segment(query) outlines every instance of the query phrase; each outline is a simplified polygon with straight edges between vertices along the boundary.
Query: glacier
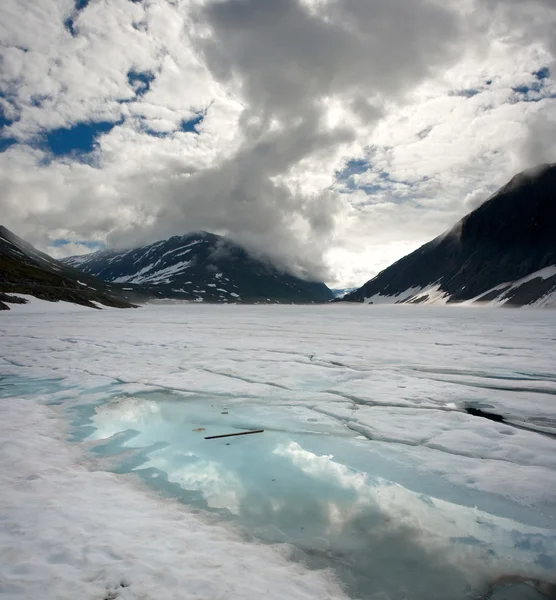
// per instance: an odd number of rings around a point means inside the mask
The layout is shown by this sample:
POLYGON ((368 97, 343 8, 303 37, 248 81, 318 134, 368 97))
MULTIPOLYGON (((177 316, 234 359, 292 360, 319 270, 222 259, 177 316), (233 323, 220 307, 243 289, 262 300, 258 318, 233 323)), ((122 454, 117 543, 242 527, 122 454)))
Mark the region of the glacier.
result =
POLYGON ((133 311, 93 310, 37 302, 16 307, 0 319, 0 428, 2 455, 0 468, 0 592, 14 598, 316 598, 360 598, 376 600, 543 599, 556 574, 556 312, 462 307, 332 305, 326 306, 152 305, 133 311), (212 440, 204 437, 264 428, 262 434, 212 440))

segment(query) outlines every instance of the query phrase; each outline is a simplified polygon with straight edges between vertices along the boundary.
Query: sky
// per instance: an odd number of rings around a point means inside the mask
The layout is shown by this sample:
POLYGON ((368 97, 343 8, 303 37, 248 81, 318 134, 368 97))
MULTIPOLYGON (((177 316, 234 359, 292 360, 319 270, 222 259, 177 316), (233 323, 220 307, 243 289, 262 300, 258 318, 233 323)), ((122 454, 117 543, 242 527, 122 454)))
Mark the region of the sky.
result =
POLYGON ((292 273, 340 288, 361 285, 385 267, 449 228, 520 171, 556 158, 556 0, 216 0, 2 0, 0 7, 0 223, 55 258, 106 248, 127 248, 202 229, 225 235, 292 273))

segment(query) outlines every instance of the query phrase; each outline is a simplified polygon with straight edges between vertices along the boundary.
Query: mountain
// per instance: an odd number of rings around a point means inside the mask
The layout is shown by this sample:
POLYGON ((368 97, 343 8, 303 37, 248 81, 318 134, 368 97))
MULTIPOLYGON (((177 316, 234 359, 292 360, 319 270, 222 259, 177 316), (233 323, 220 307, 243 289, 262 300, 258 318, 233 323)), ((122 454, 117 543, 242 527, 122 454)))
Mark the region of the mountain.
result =
POLYGON ((87 274, 95 276, 105 281, 123 285, 125 290, 142 292, 156 298, 175 299, 212 302, 273 302, 302 303, 325 302, 333 298, 332 293, 324 283, 306 281, 278 269, 248 254, 246 250, 221 236, 205 232, 196 232, 181 236, 176 236, 146 246, 124 251, 105 250, 86 255, 67 258, 63 262, 87 274))
POLYGON ((10 294, 20 294, 31 295, 44 300, 53 301, 61 300, 95 308, 99 308, 98 304, 121 308, 126 308, 134 306, 121 297, 118 289, 92 277, 86 276, 39 251, 4 227, 0 225, 0 310, 9 310, 9 303, 25 303, 25 300, 10 294))
POLYGON ((342 301, 376 303, 422 303, 476 301, 489 302, 517 306, 536 303, 542 305, 556 304, 556 163, 519 174, 484 203, 457 223, 453 228, 387 268, 354 292, 346 295, 342 301))

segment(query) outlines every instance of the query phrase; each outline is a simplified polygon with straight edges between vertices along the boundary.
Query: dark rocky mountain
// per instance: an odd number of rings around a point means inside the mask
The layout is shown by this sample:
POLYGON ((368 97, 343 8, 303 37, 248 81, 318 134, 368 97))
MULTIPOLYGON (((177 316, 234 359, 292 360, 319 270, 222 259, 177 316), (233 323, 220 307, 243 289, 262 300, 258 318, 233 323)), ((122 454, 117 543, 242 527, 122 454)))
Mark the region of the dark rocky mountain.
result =
POLYGON ((17 294, 31 295, 44 300, 53 301, 66 301, 94 308, 99 308, 98 304, 126 309, 133 306, 121 296, 119 289, 93 277, 87 276, 39 251, 4 227, 0 226, 0 310, 8 310, 10 304, 26 303, 25 299, 19 298, 17 294))
POLYGON ((438 237, 392 265, 357 290, 345 296, 342 301, 378 303, 414 302, 423 303, 438 301, 459 302, 471 300, 487 302, 492 301, 517 306, 534 303, 548 305, 556 300, 556 163, 519 174, 483 204, 460 221, 448 232, 438 237))
POLYGON ((296 303, 326 302, 334 296, 324 283, 306 281, 278 269, 267 263, 252 256, 244 249, 223 237, 205 232, 196 232, 126 251, 101 251, 91 254, 64 259, 64 263, 90 275, 98 277, 105 281, 120 284, 128 292, 141 292, 155 298, 176 299, 210 302, 273 302, 296 303))

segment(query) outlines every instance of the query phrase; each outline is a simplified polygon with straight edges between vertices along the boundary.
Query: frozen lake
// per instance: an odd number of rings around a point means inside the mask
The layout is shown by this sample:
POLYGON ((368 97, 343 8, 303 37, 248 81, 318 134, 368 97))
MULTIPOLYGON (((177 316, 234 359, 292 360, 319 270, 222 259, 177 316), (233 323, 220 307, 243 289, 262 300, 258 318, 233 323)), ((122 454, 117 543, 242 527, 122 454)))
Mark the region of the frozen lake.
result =
MULTIPOLYGON (((552 582, 556 568, 556 311, 390 306, 171 306, 149 306, 134 311, 94 311, 77 308, 67 313, 24 307, 1 316, 0 402, 3 422, 30 419, 13 408, 38 405, 63 433, 59 441, 70 452, 79 451, 85 474, 106 476, 120 490, 159 504, 162 511, 177 501, 209 528, 222 527, 239 540, 240 552, 258 556, 261 584, 251 584, 252 597, 269 597, 270 571, 296 569, 291 581, 307 576, 303 598, 348 597, 378 600, 457 600, 467 598, 544 598, 519 578, 552 582), (210 440, 204 437, 263 428, 262 434, 210 440), (504 576, 510 585, 490 589, 493 583, 504 576)), ((116 565, 132 583, 116 591, 121 598, 142 598, 133 566, 116 565)), ((235 597, 233 591, 199 586, 197 597, 235 597)), ((283 577, 277 577, 277 597, 295 597, 297 591, 284 588, 283 577)), ((157 525, 157 507, 135 523, 140 530, 146 519, 157 525)), ((2 576, 23 589, 16 567, 2 576)), ((107 508, 103 524, 117 530, 120 525, 107 508)), ((199 566, 198 578, 214 582, 214 575, 199 566)), ((34 431, 17 431, 33 448, 34 431)), ((181 587, 171 580, 167 585, 178 594, 181 587)), ((74 548, 66 560, 75 563, 74 548)))

